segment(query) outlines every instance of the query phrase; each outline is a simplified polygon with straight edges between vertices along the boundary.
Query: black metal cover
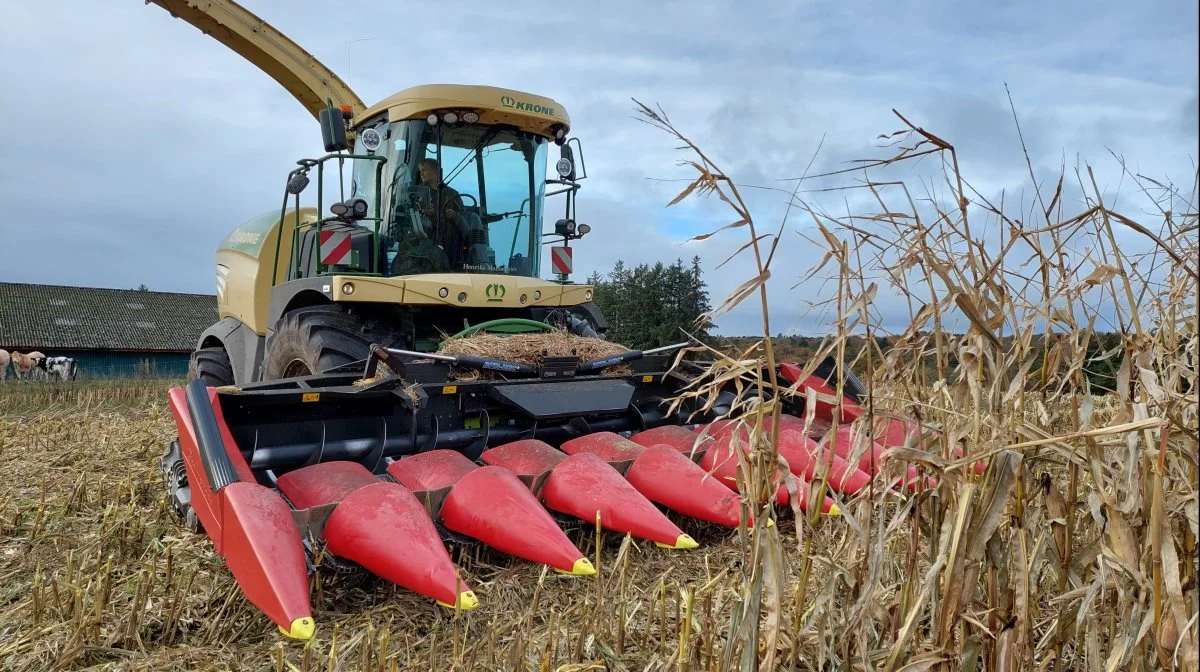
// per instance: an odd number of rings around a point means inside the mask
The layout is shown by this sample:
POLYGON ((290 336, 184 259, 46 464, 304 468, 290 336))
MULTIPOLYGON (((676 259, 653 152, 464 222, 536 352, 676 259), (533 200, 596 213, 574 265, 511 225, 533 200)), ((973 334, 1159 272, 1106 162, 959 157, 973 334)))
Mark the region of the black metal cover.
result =
POLYGON ((489 387, 488 393, 491 398, 507 406, 518 409, 530 417, 539 420, 563 419, 583 415, 618 413, 627 409, 635 391, 634 385, 623 379, 575 379, 577 380, 489 387))

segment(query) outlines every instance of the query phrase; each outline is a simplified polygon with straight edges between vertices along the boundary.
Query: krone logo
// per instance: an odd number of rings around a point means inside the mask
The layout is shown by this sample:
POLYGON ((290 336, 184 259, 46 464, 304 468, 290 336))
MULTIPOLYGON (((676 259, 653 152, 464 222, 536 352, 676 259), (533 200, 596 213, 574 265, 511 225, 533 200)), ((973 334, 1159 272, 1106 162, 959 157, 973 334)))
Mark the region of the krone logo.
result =
POLYGON ((505 286, 499 283, 492 283, 486 287, 485 291, 488 301, 502 301, 506 292, 505 286))
POLYGON ((529 112, 553 117, 556 114, 554 108, 523 101, 518 101, 512 96, 505 95, 500 98, 500 102, 503 107, 525 112, 529 112))

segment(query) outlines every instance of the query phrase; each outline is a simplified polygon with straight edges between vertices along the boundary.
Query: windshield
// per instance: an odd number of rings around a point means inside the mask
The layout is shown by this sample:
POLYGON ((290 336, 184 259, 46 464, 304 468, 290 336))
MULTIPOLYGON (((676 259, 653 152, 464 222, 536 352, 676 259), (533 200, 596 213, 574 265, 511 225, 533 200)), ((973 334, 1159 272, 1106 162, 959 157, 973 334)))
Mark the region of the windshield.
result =
MULTIPOLYGON (((539 270, 539 228, 530 222, 541 222, 545 180, 546 139, 511 128, 475 125, 431 125, 420 119, 393 123, 381 149, 389 155, 383 194, 387 208, 384 246, 387 254, 384 272, 393 275, 442 272, 497 273, 537 277, 539 270)), ((355 192, 364 192, 374 188, 364 176, 355 175, 355 192)))

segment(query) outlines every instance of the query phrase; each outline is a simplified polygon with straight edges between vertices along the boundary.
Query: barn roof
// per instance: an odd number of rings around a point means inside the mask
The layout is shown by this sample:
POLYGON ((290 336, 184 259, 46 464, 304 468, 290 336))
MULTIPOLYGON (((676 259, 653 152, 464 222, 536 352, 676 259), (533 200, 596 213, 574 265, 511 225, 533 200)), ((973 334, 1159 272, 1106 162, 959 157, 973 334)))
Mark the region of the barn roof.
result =
POLYGON ((85 350, 190 351, 194 349, 201 333, 218 320, 216 297, 212 295, 0 282, 0 349, 39 350, 51 355, 51 350, 85 350))

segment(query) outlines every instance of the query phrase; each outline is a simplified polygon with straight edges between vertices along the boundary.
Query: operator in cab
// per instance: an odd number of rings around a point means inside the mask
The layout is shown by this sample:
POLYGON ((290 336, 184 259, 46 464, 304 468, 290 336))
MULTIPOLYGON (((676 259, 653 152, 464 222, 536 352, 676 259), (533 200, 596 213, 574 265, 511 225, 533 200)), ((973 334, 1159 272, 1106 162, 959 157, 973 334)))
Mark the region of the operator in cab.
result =
POLYGON ((460 231, 460 217, 465 205, 458 191, 442 182, 440 165, 436 159, 424 158, 418 164, 420 186, 425 188, 420 196, 413 201, 413 208, 427 225, 428 237, 409 238, 402 243, 402 248, 393 265, 392 274, 399 275, 450 271, 460 262, 462 239, 460 231))
POLYGON ((436 159, 430 158, 424 158, 419 163, 420 182, 431 190, 433 197, 430 201, 421 203, 422 213, 436 221, 453 221, 463 209, 464 205, 460 194, 453 188, 442 183, 442 179, 440 167, 436 159), (440 203, 442 213, 441 217, 434 216, 440 203))

